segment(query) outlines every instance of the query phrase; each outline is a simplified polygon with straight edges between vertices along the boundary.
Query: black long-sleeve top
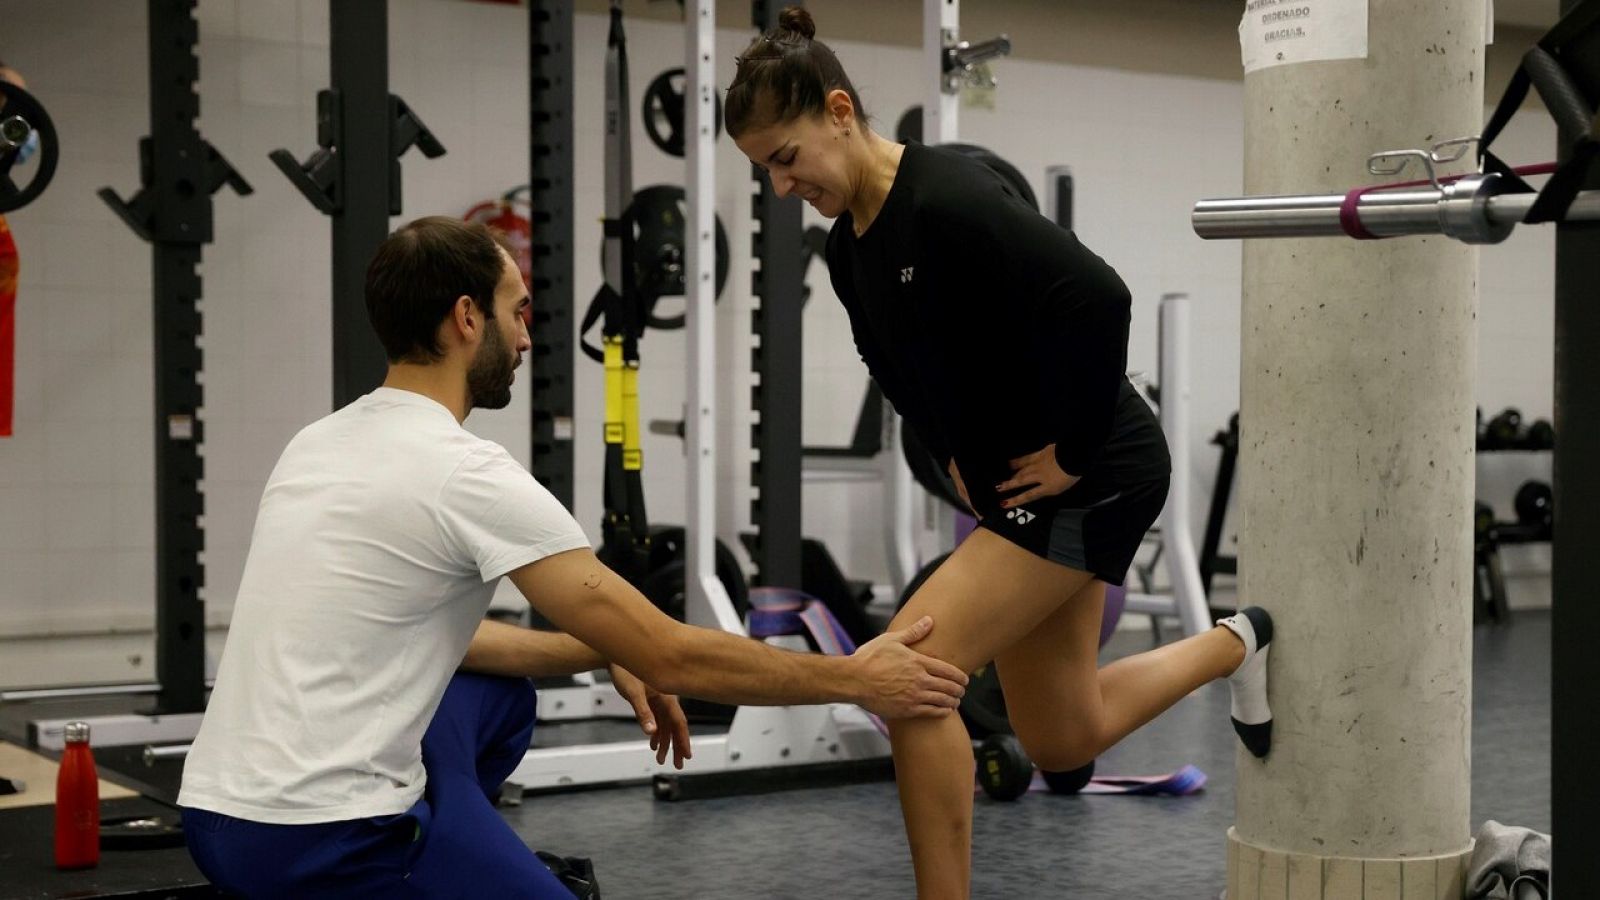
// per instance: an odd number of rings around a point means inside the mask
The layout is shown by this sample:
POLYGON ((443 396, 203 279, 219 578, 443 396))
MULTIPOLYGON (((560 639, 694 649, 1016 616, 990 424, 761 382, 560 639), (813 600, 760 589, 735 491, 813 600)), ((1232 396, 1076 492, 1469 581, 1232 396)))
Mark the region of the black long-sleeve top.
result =
POLYGON ((954 458, 977 508, 990 507, 992 485, 1009 475, 1008 461, 1055 443, 1058 465, 1068 474, 1127 484, 1168 475, 1171 464, 1159 423, 1125 377, 1131 298, 1118 273, 1068 232, 1035 211, 984 165, 957 153, 909 142, 881 211, 859 238, 849 211, 837 217, 826 252, 833 286, 848 314, 857 348, 881 390, 943 464, 954 458))

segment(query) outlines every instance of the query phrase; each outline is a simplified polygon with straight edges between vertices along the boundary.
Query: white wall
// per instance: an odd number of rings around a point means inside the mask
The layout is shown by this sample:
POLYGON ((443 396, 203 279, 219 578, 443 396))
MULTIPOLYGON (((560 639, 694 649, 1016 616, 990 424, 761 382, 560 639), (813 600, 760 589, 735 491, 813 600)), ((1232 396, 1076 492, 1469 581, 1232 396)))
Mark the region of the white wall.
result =
MULTIPOLYGON (((16 437, 0 441, 0 685, 147 676, 154 600, 149 252, 93 195, 104 184, 129 197, 137 187, 136 142, 148 130, 143 5, 122 0, 0 1, 0 57, 21 70, 55 117, 65 147, 57 180, 38 202, 10 217, 23 264, 18 309, 16 437), (123 631, 96 652, 27 635, 123 631)), ((279 146, 303 157, 314 147, 314 94, 327 83, 327 0, 201 0, 202 133, 256 186, 255 195, 216 197, 216 242, 205 251, 207 617, 225 625, 243 564, 259 491, 285 441, 330 407, 328 226, 266 159, 279 146)), ((1118 268, 1136 295, 1130 365, 1154 370, 1156 301, 1164 291, 1187 291, 1195 302, 1194 504, 1197 529, 1209 498, 1216 451, 1206 441, 1237 405, 1239 246, 1196 240, 1186 224, 1193 199, 1241 191, 1241 85, 1235 81, 1007 59, 994 64, 1000 84, 993 109, 964 109, 961 138, 991 147, 1026 173, 1042 196, 1045 165, 1068 163, 1076 175, 1078 231, 1087 244, 1118 268)), ((404 158, 405 216, 456 213, 527 179, 526 13, 518 8, 431 0, 393 0, 390 27, 392 85, 450 149, 443 159, 404 158)), ((1526 228, 1506 244, 1482 253, 1480 396, 1487 412, 1515 404, 1530 418, 1551 414, 1551 235, 1526 228)), ((732 243, 731 276, 718 313, 721 473, 719 531, 731 544, 748 524, 749 168, 726 137, 719 143, 718 209, 732 243)), ((804 430, 808 444, 847 441, 866 381, 843 316, 818 266, 806 315, 804 430)), ((578 17, 576 285, 581 304, 599 287, 603 17, 578 17)), ((857 577, 886 579, 877 490, 826 485, 807 487, 803 521, 857 577)), ((884 132, 921 96, 920 55, 911 48, 838 41, 834 45, 884 132)), ((584 360, 579 369, 578 518, 598 541, 601 369, 584 360)), ((683 334, 654 332, 644 343, 643 417, 678 417, 683 400, 683 334)), ((677 440, 646 434, 648 500, 657 521, 682 520, 682 455, 677 440)), ((681 28, 638 19, 629 25, 634 102, 655 72, 681 63, 681 28)), ((522 380, 508 410, 475 413, 467 424, 528 459, 527 382, 522 380)), ((1544 457, 1503 456, 1484 459, 1483 494, 1510 515, 1509 497, 1522 478, 1549 472, 1544 457)), ((1537 115, 1523 114, 1501 140, 1506 159, 1548 159, 1554 132, 1537 115)), ((682 182, 682 164, 650 146, 634 118, 635 185, 682 182)), ((1513 599, 1537 603, 1548 556, 1537 548, 1507 558, 1508 569, 1534 573, 1513 599)), ((719 33, 719 80, 725 84, 748 31, 719 33)))
POLYGON ((0 632, 68 627, 76 617, 137 603, 149 621, 153 578, 152 491, 150 278, 148 252, 93 194, 105 184, 130 194, 137 177, 135 141, 148 116, 142 6, 107 1, 89 5, 70 18, 49 4, 8 3, 0 10, 7 63, 22 71, 52 114, 65 149, 54 184, 35 204, 9 217, 22 261, 16 315, 16 398, 14 436, 0 441, 0 632), (89 65, 82 48, 94 48, 89 65))

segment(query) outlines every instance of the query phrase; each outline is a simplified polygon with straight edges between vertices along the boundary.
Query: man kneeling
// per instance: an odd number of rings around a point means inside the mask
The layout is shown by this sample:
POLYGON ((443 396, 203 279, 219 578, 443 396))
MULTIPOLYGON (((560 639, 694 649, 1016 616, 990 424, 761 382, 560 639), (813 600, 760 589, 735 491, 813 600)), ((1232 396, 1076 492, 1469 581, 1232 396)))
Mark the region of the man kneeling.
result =
POLYGON ((585 671, 609 663, 619 690, 633 703, 661 761, 670 748, 679 767, 690 750, 686 724, 673 696, 680 693, 733 704, 853 702, 888 717, 946 716, 957 704, 967 677, 956 668, 907 648, 929 632, 931 619, 875 640, 849 658, 790 653, 742 637, 676 623, 598 560, 572 515, 500 446, 461 427, 472 407, 505 407, 522 353, 529 349, 527 294, 516 265, 483 227, 434 216, 410 223, 384 241, 367 271, 365 303, 390 363, 384 386, 303 429, 286 447, 266 485, 208 711, 186 764, 180 798, 191 853, 206 876, 227 892, 248 896, 456 895, 557 898, 570 895, 492 808, 491 799, 528 748, 536 700, 527 676, 585 671), (481 621, 502 575, 566 635, 546 634, 481 621))

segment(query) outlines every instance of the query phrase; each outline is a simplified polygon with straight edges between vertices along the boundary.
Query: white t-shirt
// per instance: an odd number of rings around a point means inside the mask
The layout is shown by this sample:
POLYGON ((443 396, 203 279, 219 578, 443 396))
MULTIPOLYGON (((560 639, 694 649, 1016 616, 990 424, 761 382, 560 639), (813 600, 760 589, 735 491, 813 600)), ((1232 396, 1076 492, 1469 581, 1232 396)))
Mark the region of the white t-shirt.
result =
POLYGON ((261 823, 304 824, 396 814, 408 809, 425 790, 420 741, 489 604, 499 577, 551 554, 591 546, 571 514, 498 444, 470 434, 443 405, 414 392, 381 388, 299 432, 286 447, 264 490, 224 652, 206 714, 186 762, 179 803, 261 823))

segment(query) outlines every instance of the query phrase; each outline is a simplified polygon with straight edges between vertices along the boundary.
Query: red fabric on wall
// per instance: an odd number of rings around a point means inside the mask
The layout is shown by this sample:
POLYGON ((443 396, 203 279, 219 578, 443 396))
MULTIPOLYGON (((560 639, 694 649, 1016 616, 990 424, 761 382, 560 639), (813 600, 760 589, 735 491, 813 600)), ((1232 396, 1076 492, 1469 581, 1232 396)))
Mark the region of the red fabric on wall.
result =
POLYGON ((4 216, 0 216, 0 437, 11 437, 13 424, 14 382, 15 305, 20 264, 15 244, 4 216))

